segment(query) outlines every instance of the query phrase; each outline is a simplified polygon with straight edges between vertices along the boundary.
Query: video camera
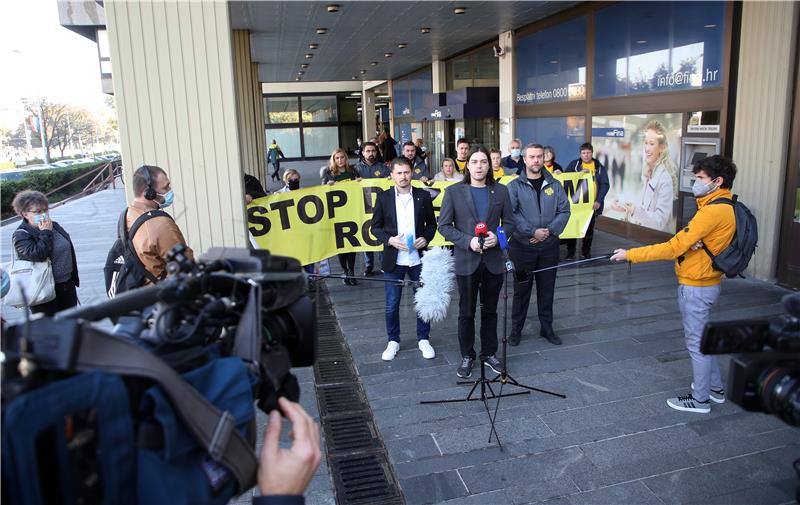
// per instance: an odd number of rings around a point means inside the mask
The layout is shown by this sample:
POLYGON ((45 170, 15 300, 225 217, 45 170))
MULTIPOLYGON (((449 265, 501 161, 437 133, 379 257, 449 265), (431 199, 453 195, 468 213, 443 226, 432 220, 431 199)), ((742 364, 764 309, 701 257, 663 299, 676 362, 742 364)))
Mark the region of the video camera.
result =
POLYGON ((266 413, 276 408, 280 395, 296 402, 301 391, 291 367, 313 365, 316 357, 316 310, 307 293, 307 279, 297 259, 270 255, 266 250, 212 248, 197 261, 188 258, 185 246, 177 246, 167 255, 169 278, 157 284, 132 290, 106 302, 62 311, 52 318, 40 317, 6 328, 2 335, 3 501, 10 503, 43 503, 51 500, 78 503, 107 503, 118 498, 123 502, 223 503, 255 484, 257 465, 254 450, 256 424, 253 403, 266 413), (109 333, 88 323, 108 318, 117 323, 109 333))
POLYGON ((745 320, 707 323, 701 340, 701 352, 710 355, 736 353, 731 359, 729 372, 727 398, 749 411, 770 413, 791 426, 800 426, 800 293, 785 295, 782 300, 786 314, 767 320, 745 320))

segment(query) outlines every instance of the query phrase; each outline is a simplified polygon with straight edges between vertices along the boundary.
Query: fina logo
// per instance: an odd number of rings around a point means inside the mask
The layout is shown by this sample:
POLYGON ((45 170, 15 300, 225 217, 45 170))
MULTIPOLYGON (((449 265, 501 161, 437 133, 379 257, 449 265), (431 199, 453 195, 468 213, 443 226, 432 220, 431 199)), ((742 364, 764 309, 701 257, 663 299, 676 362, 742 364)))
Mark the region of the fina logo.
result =
POLYGON ((615 128, 613 129, 608 129, 606 132, 606 137, 618 137, 623 138, 624 136, 624 129, 619 129, 615 128))
POLYGON ((435 109, 430 115, 430 117, 436 118, 440 118, 442 117, 442 113, 439 109, 435 109))
POLYGON ((407 107, 403 109, 402 112, 403 115, 410 115, 411 113, 410 109, 407 107))

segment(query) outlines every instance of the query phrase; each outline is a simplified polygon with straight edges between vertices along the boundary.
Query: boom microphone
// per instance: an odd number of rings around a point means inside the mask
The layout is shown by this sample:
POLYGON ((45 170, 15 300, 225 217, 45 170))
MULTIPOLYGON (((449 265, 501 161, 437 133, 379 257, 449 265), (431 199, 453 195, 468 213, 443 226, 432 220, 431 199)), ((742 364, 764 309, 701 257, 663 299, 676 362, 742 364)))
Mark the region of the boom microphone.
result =
POLYGON ((504 230, 502 226, 498 226, 497 231, 498 244, 503 253, 504 258, 505 262, 506 271, 512 271, 514 268, 513 263, 510 259, 508 249, 509 251, 509 245, 507 237, 504 230))
POLYGON ((421 320, 428 322, 437 322, 443 320, 447 314, 452 292, 455 286, 453 258, 449 250, 445 248, 437 247, 427 251, 421 259, 422 264, 421 277, 422 287, 416 290, 415 299, 415 309, 421 320))
POLYGON ((481 221, 476 224, 474 231, 476 236, 479 240, 479 244, 481 251, 482 255, 485 240, 488 235, 488 227, 485 222, 481 221))

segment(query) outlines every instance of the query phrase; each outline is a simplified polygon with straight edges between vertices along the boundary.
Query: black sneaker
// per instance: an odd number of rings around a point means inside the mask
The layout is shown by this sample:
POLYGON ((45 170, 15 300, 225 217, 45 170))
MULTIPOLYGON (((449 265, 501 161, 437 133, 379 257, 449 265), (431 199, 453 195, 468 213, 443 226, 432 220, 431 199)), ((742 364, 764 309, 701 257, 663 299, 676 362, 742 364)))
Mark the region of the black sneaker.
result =
POLYGON ((521 334, 512 332, 508 337, 507 341, 509 345, 513 346, 517 346, 520 344, 521 338, 521 334))
POLYGON ((498 374, 503 372, 504 366, 503 362, 496 357, 494 354, 485 358, 484 361, 488 367, 498 374))
POLYGON ((560 337, 558 337, 552 329, 548 330, 544 329, 540 329, 540 336, 544 338, 554 345, 561 345, 562 341, 560 337))
POLYGON ((575 260, 575 256, 574 253, 568 253, 565 258, 566 261, 571 261, 575 260))
POLYGON ((474 363, 474 359, 469 357, 463 357, 462 362, 457 371, 457 376, 461 378, 467 378, 471 377, 473 365, 474 363))
POLYGON ((364 271, 364 276, 367 277, 371 276, 373 273, 373 267, 366 267, 364 271))

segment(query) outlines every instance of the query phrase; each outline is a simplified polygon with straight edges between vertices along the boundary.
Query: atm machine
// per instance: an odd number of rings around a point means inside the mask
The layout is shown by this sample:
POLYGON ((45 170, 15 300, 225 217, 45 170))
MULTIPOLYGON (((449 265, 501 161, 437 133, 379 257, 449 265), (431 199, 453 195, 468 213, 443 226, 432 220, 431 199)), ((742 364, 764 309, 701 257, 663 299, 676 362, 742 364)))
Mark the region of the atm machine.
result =
POLYGON ((678 229, 685 227, 696 212, 697 209, 695 200, 692 194, 692 188, 695 178, 692 171, 695 164, 706 157, 716 155, 721 153, 721 141, 719 138, 703 137, 686 137, 682 139, 682 146, 681 167, 679 181, 679 188, 682 202, 678 219, 678 229))

